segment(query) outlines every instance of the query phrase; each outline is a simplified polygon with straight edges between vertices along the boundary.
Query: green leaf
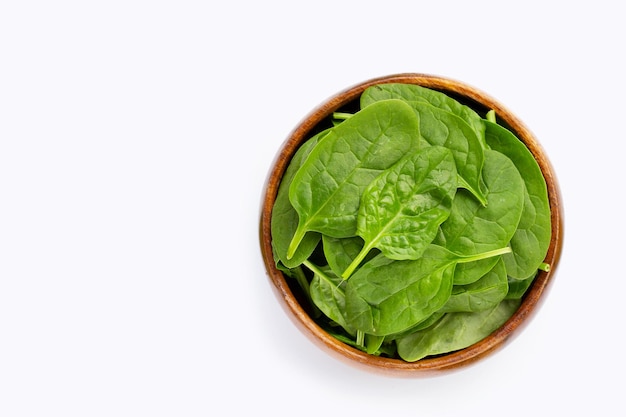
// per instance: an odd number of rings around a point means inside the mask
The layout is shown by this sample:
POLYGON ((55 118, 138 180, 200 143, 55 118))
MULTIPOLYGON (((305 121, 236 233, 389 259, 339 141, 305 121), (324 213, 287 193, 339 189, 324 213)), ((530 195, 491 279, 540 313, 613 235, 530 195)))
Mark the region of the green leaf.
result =
POLYGON ((483 150, 487 148, 485 141, 485 127, 481 118, 474 110, 443 93, 413 84, 389 83, 370 87, 364 91, 361 97, 361 106, 366 107, 381 100, 394 99, 404 100, 418 112, 420 121, 420 132, 425 141, 433 145, 445 146, 453 151, 460 179, 460 186, 469 190, 481 203, 485 205, 485 197, 480 185, 480 177, 483 161, 483 150))
POLYGON ((399 261, 390 259, 381 254, 359 268, 347 282, 346 289, 346 317, 351 326, 368 334, 383 336, 401 332, 424 320, 446 303, 451 291, 455 256, 442 248, 432 245, 427 248, 422 257, 416 260, 399 261))
POLYGON ((494 268, 500 259, 495 258, 488 258, 469 264, 459 264, 455 270, 454 283, 456 285, 468 285, 478 280, 494 268))
POLYGON ((417 101, 427 102, 436 107, 449 112, 459 117, 471 126, 482 145, 484 145, 484 137, 485 127, 479 114, 468 106, 461 103, 448 95, 438 91, 417 85, 400 83, 389 83, 372 86, 365 90, 361 97, 361 106, 364 107, 377 101, 394 98, 404 100, 408 102, 417 101))
POLYGON ((509 252, 510 248, 506 247, 480 254, 464 256, 453 253, 442 247, 430 244, 418 260, 392 260, 380 254, 359 268, 347 282, 345 289, 346 301, 346 319, 351 326, 364 333, 381 336, 386 336, 403 332, 426 319, 442 307, 450 297, 455 265, 459 263, 471 262, 509 252))
POLYGON ((445 313, 438 310, 423 320, 411 327, 399 333, 389 335, 385 336, 385 342, 391 342, 398 338, 402 337, 419 330, 422 330, 429 327, 439 320, 445 313))
POLYGON ((493 308, 480 312, 447 313, 436 323, 428 328, 397 339, 397 350, 400 357, 406 361, 413 362, 429 356, 456 351, 470 346, 486 337, 505 323, 519 308, 519 301, 513 300, 504 300, 493 308))
POLYGON ((475 133, 469 125, 458 116, 423 102, 409 102, 418 114, 419 119, 420 133, 423 139, 429 144, 435 146, 443 146, 451 150, 455 161, 459 177, 459 186, 468 190, 476 197, 481 204, 486 205, 485 194, 481 187, 480 179, 484 161, 484 149, 475 133))
POLYGON ((320 233, 309 233, 303 237, 302 241, 297 251, 289 258, 287 255, 288 248, 297 228, 299 218, 297 213, 291 204, 289 198, 289 188, 296 173, 308 156, 321 137, 328 133, 328 129, 314 136, 301 145, 294 155, 281 180, 272 211, 271 224, 271 230, 273 251, 276 261, 288 268, 293 268, 299 265, 310 256, 318 244, 321 238, 320 233))
POLYGON ((441 223, 447 219, 457 187, 455 162, 450 151, 443 147, 435 146, 426 148, 410 155, 382 173, 365 190, 362 197, 357 220, 357 234, 363 238, 364 246, 358 255, 342 275, 344 279, 348 278, 372 248, 377 248, 389 259, 417 259, 434 238, 441 223))
POLYGON ((525 186, 523 210, 518 227, 510 242, 513 252, 504 257, 508 275, 518 279, 527 277, 537 270, 545 258, 551 239, 551 216, 546 183, 539 165, 527 147, 514 134, 504 127, 488 121, 484 121, 486 128, 486 140, 491 147, 510 158, 522 175, 525 186))
POLYGON ((506 296, 509 289, 506 271, 502 257, 496 257, 498 261, 492 270, 476 281, 467 285, 454 285, 449 300, 439 311, 444 312, 473 312, 482 311, 493 307, 502 301, 506 296))
POLYGON ((305 260, 305 264, 314 274, 310 284, 310 295, 313 302, 317 308, 329 318, 344 328, 350 334, 356 333, 349 325, 345 319, 344 315, 345 307, 345 295, 343 287, 343 280, 332 272, 329 267, 319 267, 305 260))
MULTIPOLYGON (((363 238, 357 236, 346 238, 335 238, 325 235, 322 236, 323 249, 324 255, 328 264, 335 274, 339 277, 345 271, 359 254, 364 246, 363 238)), ((379 253, 377 250, 372 250, 366 257, 364 261, 372 258, 379 253)))
POLYGON ((532 284, 538 272, 536 271, 526 278, 520 280, 514 278, 508 277, 509 290, 507 294, 506 299, 521 299, 528 289, 532 284))
POLYGON ((408 104, 398 100, 389 100, 379 102, 360 111, 330 130, 312 151, 293 179, 289 192, 290 201, 299 215, 299 224, 288 249, 287 258, 292 257, 307 231, 316 231, 334 237, 349 237, 355 235, 357 223, 356 219, 361 194, 373 179, 407 154, 417 150, 420 142, 418 120, 414 112, 408 104))
MULTIPOLYGON (((450 216, 442 225, 434 243, 444 246, 449 250, 455 253, 467 255, 489 251, 508 245, 517 228, 522 213, 524 186, 523 181, 518 171, 509 158, 496 151, 486 150, 482 177, 486 188, 487 205, 483 206, 467 192, 459 189, 453 202, 450 216)), ((459 282, 455 273, 455 284, 467 284, 480 278, 492 268, 497 260, 477 262, 471 265, 465 265, 463 281, 459 282)))
POLYGON ((377 336, 366 334, 365 337, 365 351, 369 354, 375 354, 379 351, 385 340, 384 336, 377 336))

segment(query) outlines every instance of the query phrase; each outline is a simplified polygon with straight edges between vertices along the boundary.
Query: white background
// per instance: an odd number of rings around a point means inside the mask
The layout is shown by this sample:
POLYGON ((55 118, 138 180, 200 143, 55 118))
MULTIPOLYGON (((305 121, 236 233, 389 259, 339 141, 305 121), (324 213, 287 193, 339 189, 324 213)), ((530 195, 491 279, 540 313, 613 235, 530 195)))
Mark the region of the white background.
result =
POLYGON ((622 201, 625 132, 624 29, 620 2, 383 1, 317 2, 237 1, 6 1, 0 7, 0 416, 215 416, 265 412, 278 416, 401 415, 437 416, 624 415, 623 390, 624 271, 622 201), (261 259, 257 235, 262 188, 276 153, 289 133, 310 110, 340 90, 370 78, 402 72, 422 72, 458 79, 489 93, 519 116, 534 132, 549 155, 560 182, 565 214, 565 246, 547 301, 532 322, 509 346, 477 365, 449 375, 424 379, 386 378, 345 365, 310 343, 287 317, 274 296, 261 259))

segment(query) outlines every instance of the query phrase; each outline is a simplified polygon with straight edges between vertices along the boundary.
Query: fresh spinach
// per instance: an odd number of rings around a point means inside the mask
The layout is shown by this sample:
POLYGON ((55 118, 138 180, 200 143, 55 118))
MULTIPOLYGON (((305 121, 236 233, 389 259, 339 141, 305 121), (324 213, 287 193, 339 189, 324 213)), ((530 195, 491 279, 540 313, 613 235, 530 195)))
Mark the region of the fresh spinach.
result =
POLYGON ((413 362, 428 356, 450 352, 465 348, 479 341, 490 334, 504 324, 518 309, 520 304, 518 300, 506 300, 487 310, 479 312, 471 312, 447 313, 440 320, 430 327, 416 332, 398 339, 397 346, 399 356, 406 361, 413 362))
POLYGON ((350 334, 355 334, 355 332, 348 324, 344 316, 345 306, 345 295, 341 277, 336 276, 330 268, 326 267, 319 267, 306 260, 305 264, 314 274, 310 286, 310 295, 313 302, 326 316, 342 327, 350 334))
POLYGON ((303 239, 296 252, 290 257, 287 256, 288 247, 297 228, 299 220, 298 214, 290 203, 289 196, 289 188, 296 173, 313 148, 317 143, 328 131, 323 131, 313 137, 304 143, 293 156, 291 161, 284 174, 279 187, 272 212, 271 224, 272 242, 275 260, 283 265, 287 268, 294 268, 301 264, 312 254, 319 242, 321 237, 320 233, 309 233, 303 239))
POLYGON ((452 279, 454 264, 449 258, 435 256, 440 253, 448 255, 445 249, 435 246, 426 249, 424 256, 416 260, 404 261, 391 260, 383 255, 379 255, 359 268, 346 283, 346 311, 347 319, 354 328, 365 333, 382 336, 401 332, 424 320, 439 309, 446 302, 452 288, 452 279), (409 304, 406 300, 412 300, 409 304))
POLYGON ((470 284, 464 285, 454 285, 450 297, 444 306, 439 310, 442 312, 475 312, 494 307, 506 297, 509 289, 505 266, 502 257, 498 257, 495 266, 486 274, 478 280, 470 284))
POLYGON ((475 133, 467 123, 457 116, 453 114, 423 102, 408 102, 418 114, 419 119, 420 133, 428 144, 446 147, 452 151, 457 167, 459 178, 459 186, 470 191, 481 204, 486 205, 486 199, 480 183, 480 179, 484 161, 484 149, 475 133))
MULTIPOLYGON (((523 181, 519 172, 511 161, 501 153, 491 150, 486 150, 482 179, 487 190, 487 205, 483 206, 463 190, 459 190, 453 202, 450 217, 441 225, 440 232, 434 242, 439 244, 456 253, 467 254, 484 252, 507 246, 515 232, 521 216, 523 205, 523 181)), ((491 263, 483 262, 466 266, 460 279, 455 279, 455 284, 468 284, 478 279, 494 267, 496 260, 491 263)))
POLYGON ((404 100, 413 107, 417 114, 419 119, 420 134, 426 144, 444 146, 448 148, 453 152, 459 176, 459 186, 468 189, 482 204, 486 204, 485 197, 480 184, 480 178, 483 162, 484 138, 485 127, 480 119, 476 119, 469 113, 463 113, 460 109, 455 113, 431 104, 431 102, 446 102, 446 100, 431 100, 427 99, 421 94, 422 90, 414 91, 413 86, 397 84, 382 85, 375 93, 369 93, 374 87, 365 91, 362 97, 361 103, 366 106, 391 98, 396 98, 404 100), (468 117, 480 129, 474 129, 461 117, 457 113, 468 117))
POLYGON ((491 148, 500 152, 510 158, 520 173, 524 173, 523 177, 525 189, 522 215, 517 229, 510 242, 513 252, 504 258, 508 275, 518 279, 522 279, 537 270, 543 261, 551 239, 551 216, 546 183, 538 163, 525 145, 511 132, 505 128, 485 119, 486 133, 486 140, 491 148))
POLYGON ((529 276, 525 278, 520 280, 508 277, 508 283, 509 289, 506 296, 506 299, 518 299, 522 298, 529 288, 537 275, 537 270, 529 276))
POLYGON ((451 152, 445 147, 429 147, 419 152, 413 153, 379 175, 363 192, 357 219, 357 234, 364 239, 364 246, 342 275, 344 279, 348 278, 373 247, 377 248, 389 259, 416 259, 420 257, 427 246, 434 238, 441 223, 447 219, 457 187, 456 166, 451 152))
MULTIPOLYGON (((329 266, 337 276, 341 276, 344 271, 351 265, 354 260, 360 253, 365 245, 362 238, 357 236, 346 238, 334 238, 323 234, 322 239, 324 255, 329 266)), ((376 256, 380 252, 374 248, 367 255, 364 259, 364 262, 376 256)))
POLYGON ((345 291, 347 320, 355 328, 365 333, 382 336, 401 332, 419 323, 441 308, 450 297, 453 281, 454 268, 456 264, 470 262, 507 253, 511 249, 507 247, 483 253, 464 256, 452 252, 440 246, 430 244, 425 250, 422 256, 416 260, 393 260, 381 254, 359 268, 347 282, 345 291))
POLYGON ((417 85, 400 83, 387 83, 370 87, 361 95, 361 106, 365 107, 370 104, 377 101, 394 98, 403 100, 409 102, 420 101, 428 103, 438 108, 449 112, 459 117, 469 124, 475 132, 480 142, 484 144, 484 137, 485 127, 479 114, 469 107, 441 92, 417 85))
POLYGON ((329 266, 338 277, 345 271, 358 255, 361 251, 364 245, 363 239, 357 236, 346 238, 336 238, 325 235, 322 236, 323 252, 329 266))
POLYGON ((333 128, 319 141, 295 175, 289 187, 289 198, 299 217, 298 225, 288 248, 287 258, 292 259, 307 231, 315 231, 338 238, 354 236, 357 224, 356 217, 362 192, 378 174, 391 166, 407 154, 416 151, 419 145, 418 120, 410 106, 399 100, 385 100, 377 103, 361 111, 333 128))
POLYGON ((342 342, 371 354, 411 361, 460 349, 479 341, 501 326, 516 311, 539 270, 548 270, 550 265, 543 263, 551 237, 550 210, 545 181, 540 168, 530 151, 511 131, 495 123, 493 112, 480 116, 476 111, 440 92, 409 84, 385 84, 366 88, 360 99, 360 109, 353 113, 337 111, 328 122, 331 127, 305 141, 292 158, 279 187, 271 218, 272 245, 277 267, 298 284, 313 307, 312 316, 321 327, 342 342))

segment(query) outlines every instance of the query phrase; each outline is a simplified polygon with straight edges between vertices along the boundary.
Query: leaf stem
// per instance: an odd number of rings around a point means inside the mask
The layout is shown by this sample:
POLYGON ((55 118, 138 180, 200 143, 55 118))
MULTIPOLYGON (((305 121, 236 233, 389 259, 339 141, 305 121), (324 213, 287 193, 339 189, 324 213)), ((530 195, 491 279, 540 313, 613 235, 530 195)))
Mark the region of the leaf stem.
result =
POLYGON ((333 118, 335 119, 344 120, 348 119, 354 115, 350 113, 340 112, 334 112, 333 114, 333 118))
POLYGON ((365 258, 373 246, 370 244, 364 246, 359 253, 347 268, 342 274, 342 279, 347 280, 361 263, 365 258))
POLYGON ((292 269, 292 270, 294 274, 295 278, 299 285, 306 294, 309 294, 310 290, 309 282, 308 281, 305 275, 300 266, 296 268, 292 269))
POLYGON ((313 300, 310 293, 310 284, 301 266, 292 269, 296 281, 302 290, 311 309, 314 316, 318 315, 321 312, 313 300))
POLYGON ((356 335, 356 342, 357 346, 364 347, 365 343, 365 334, 363 331, 359 330, 357 330, 356 335))
POLYGON ((299 224, 289 245, 286 256, 287 256, 287 259, 292 259, 296 251, 306 232, 306 227, 303 227, 303 225, 299 224))
POLYGON ((343 292, 343 291, 336 283, 331 280, 325 272, 321 270, 318 266, 314 264, 309 260, 308 259, 303 262, 303 263, 306 267, 312 271, 315 275, 317 275, 339 291, 343 292))
POLYGON ((483 207, 486 207, 488 203, 487 202, 486 198, 481 194, 479 190, 475 190, 473 187, 468 184, 466 180, 459 175, 457 179, 458 181, 458 186, 467 190, 480 202, 483 207))
POLYGON ((486 113, 486 120, 493 123, 496 123, 496 115, 494 110, 492 109, 486 113))
POLYGON ((549 263, 541 263, 538 269, 545 272, 549 272, 551 267, 549 263))
POLYGON ((507 247, 500 248, 495 250, 485 252, 474 255, 466 256, 461 256, 457 263, 465 263, 472 262, 493 257, 512 252, 511 248, 507 246, 507 247))

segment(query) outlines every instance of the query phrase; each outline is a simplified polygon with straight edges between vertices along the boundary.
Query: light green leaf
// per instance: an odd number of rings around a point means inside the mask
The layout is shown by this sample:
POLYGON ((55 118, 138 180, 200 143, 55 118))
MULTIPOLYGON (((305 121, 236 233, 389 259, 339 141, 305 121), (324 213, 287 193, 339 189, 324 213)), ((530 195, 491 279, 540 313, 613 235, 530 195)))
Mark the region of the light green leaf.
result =
POLYGON ((343 327, 350 335, 356 333, 349 325, 345 319, 344 313, 345 309, 345 297, 343 280, 335 275, 329 267, 319 267, 306 260, 305 264, 314 274, 310 284, 310 296, 313 302, 319 310, 336 323, 343 327))
POLYGON ((419 135, 418 119, 409 105, 399 100, 388 100, 379 102, 360 111, 330 130, 312 151, 293 179, 289 192, 290 201, 299 215, 299 224, 288 249, 287 258, 292 257, 306 232, 315 231, 337 238, 354 236, 356 232, 356 219, 361 194, 373 179, 407 154, 417 150, 420 142, 419 135))
POLYGON ((432 146, 410 155, 382 173, 365 190, 362 197, 357 220, 357 234, 363 238, 365 244, 359 254, 342 275, 344 279, 348 278, 372 248, 378 248, 387 258, 400 260, 407 259, 417 259, 434 238, 441 223, 449 216, 453 198, 457 189, 457 178, 455 164, 452 154, 446 147, 432 146))
POLYGON ((468 106, 463 104, 450 96, 439 91, 413 84, 399 83, 389 83, 372 86, 365 90, 361 97, 361 106, 364 107, 378 101, 386 99, 401 99, 409 102, 414 101, 421 101, 426 102, 436 107, 449 112, 458 116, 471 126, 479 140, 484 146, 484 136, 485 128, 482 122, 481 116, 468 106))
POLYGON ((287 251, 298 225, 298 215, 289 200, 289 187, 297 171, 305 160, 320 138, 329 132, 326 130, 314 136, 301 145, 294 155, 282 178, 272 210, 271 225, 272 244, 274 256, 276 261, 281 263, 287 268, 295 268, 310 256, 320 241, 321 235, 318 233, 308 233, 303 239, 300 246, 291 258, 287 258, 287 251))
POLYGON ((484 161, 484 149, 475 133, 467 123, 457 116, 453 114, 423 102, 409 102, 418 114, 421 137, 429 144, 435 146, 443 146, 451 150, 455 161, 459 178, 459 186, 468 190, 476 197, 481 204, 486 205, 486 198, 481 186, 480 179, 484 161))
POLYGON ((539 165, 527 147, 509 130, 492 122, 484 121, 486 128, 486 140, 491 147, 510 158, 522 175, 525 186, 523 211, 518 227, 510 242, 513 252, 504 256, 508 275, 521 280, 536 271, 544 260, 551 240, 551 216, 546 183, 539 165))
MULTIPOLYGON (((468 193, 463 190, 458 191, 452 205, 451 213, 448 219, 441 225, 440 232, 434 242, 445 247, 452 252, 465 255, 484 252, 508 245, 519 224, 523 206, 524 184, 519 172, 509 158, 496 151, 486 150, 482 177, 485 184, 487 203, 486 207, 480 204, 468 193)), ((497 260, 477 262, 471 265, 465 265, 464 282, 459 282, 455 273, 455 284, 467 284, 480 278, 492 268, 497 260)))
POLYGON ((346 301, 346 319, 351 326, 364 333, 381 336, 386 336, 403 332, 426 319, 442 307, 450 297, 455 265, 459 263, 471 262, 509 252, 510 248, 506 247, 484 253, 464 256, 453 253, 442 247, 430 244, 418 260, 392 260, 380 254, 359 268, 347 282, 345 289, 346 301))
POLYGON ((509 289, 505 266, 502 257, 496 257, 498 261, 492 270, 476 281, 467 285, 454 285, 449 300, 439 311, 444 312, 474 312, 481 311, 493 307, 502 301, 506 296, 509 289))
POLYGON ((494 307, 485 311, 477 312, 447 313, 435 324, 428 328, 398 339, 397 346, 399 356, 406 361, 413 362, 429 356, 456 351, 470 346, 486 337, 505 323, 519 308, 519 301, 511 300, 505 300, 494 307))

